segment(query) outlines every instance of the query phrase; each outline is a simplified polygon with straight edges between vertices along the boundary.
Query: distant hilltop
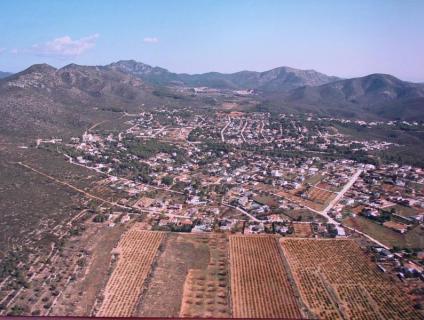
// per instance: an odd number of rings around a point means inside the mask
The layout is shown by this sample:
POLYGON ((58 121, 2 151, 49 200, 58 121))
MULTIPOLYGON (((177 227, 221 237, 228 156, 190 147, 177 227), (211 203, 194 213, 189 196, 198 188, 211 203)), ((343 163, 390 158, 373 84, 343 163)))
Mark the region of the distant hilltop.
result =
POLYGON ((107 66, 113 69, 132 74, 137 77, 149 82, 162 85, 182 85, 196 87, 210 87, 224 89, 256 89, 269 92, 272 91, 286 91, 303 86, 317 86, 341 79, 340 78, 326 75, 313 70, 301 70, 288 67, 281 67, 262 72, 247 71, 243 71, 227 74, 215 72, 211 72, 200 74, 179 74, 170 72, 164 68, 156 67, 152 67, 143 63, 132 60, 123 60, 111 64, 107 66))
POLYGON ((0 71, 0 79, 8 77, 8 76, 12 75, 12 73, 0 71))

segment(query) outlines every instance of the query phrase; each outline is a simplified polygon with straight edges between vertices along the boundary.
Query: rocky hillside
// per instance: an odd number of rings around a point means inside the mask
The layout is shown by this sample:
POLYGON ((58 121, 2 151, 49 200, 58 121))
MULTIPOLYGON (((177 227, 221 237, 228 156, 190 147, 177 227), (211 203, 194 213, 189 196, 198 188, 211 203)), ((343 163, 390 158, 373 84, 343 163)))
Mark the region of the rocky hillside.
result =
POLYGON ((0 108, 2 116, 2 122, 0 128, 0 133, 19 136, 24 136, 40 134, 44 136, 83 130, 87 125, 99 119, 103 119, 109 113, 137 108, 144 101, 149 101, 151 89, 139 79, 127 74, 102 67, 93 67, 70 65, 60 69, 44 64, 34 65, 23 71, 5 79, 0 80, 0 108))

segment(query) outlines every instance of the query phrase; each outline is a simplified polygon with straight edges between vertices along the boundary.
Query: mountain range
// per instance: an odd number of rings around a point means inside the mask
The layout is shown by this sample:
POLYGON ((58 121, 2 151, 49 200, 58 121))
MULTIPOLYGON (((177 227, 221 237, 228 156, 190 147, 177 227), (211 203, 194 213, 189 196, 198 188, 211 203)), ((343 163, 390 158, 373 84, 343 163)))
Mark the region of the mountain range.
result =
POLYGON ((8 76, 12 75, 12 73, 0 71, 0 79, 8 77, 8 76))
POLYGON ((313 70, 301 70, 288 67, 280 67, 264 72, 244 71, 228 74, 213 72, 193 75, 172 73, 165 69, 158 67, 154 67, 132 60, 126 60, 110 64, 106 67, 133 75, 147 82, 158 85, 192 86, 197 87, 202 86, 223 89, 255 89, 271 105, 273 110, 317 112, 321 114, 326 114, 353 117, 359 117, 416 120, 424 118, 424 84, 417 84, 404 81, 387 74, 372 74, 367 76, 349 79, 343 79, 333 76, 326 75, 313 70))
POLYGON ((316 86, 339 80, 339 78, 327 75, 311 70, 302 70, 286 67, 280 67, 264 72, 244 71, 228 74, 213 72, 192 75, 172 73, 165 69, 158 67, 154 67, 132 60, 114 62, 106 67, 133 75, 139 78, 154 84, 163 85, 180 85, 196 87, 210 87, 222 89, 255 89, 267 92, 280 91, 288 91, 295 88, 303 86, 316 86))
POLYGON ((300 108, 306 105, 310 111, 318 111, 358 118, 366 116, 387 119, 424 120, 424 85, 402 81, 395 77, 387 74, 373 74, 362 77, 340 80, 318 86, 306 86, 295 89, 283 95, 283 100, 294 108, 300 108))
MULTIPOLYGON (((146 108, 160 105, 177 104, 176 95, 156 93, 165 89, 176 93, 179 87, 208 87, 229 90, 254 89, 256 94, 249 98, 256 101, 262 109, 279 112, 314 112, 318 114, 356 118, 424 120, 424 85, 400 80, 391 75, 381 74, 373 74, 363 77, 344 79, 326 75, 312 70, 300 70, 287 67, 282 67, 263 72, 244 71, 228 74, 214 72, 193 75, 173 73, 165 69, 130 60, 120 61, 104 66, 83 66, 71 64, 59 69, 45 64, 34 65, 21 72, 9 76, 0 80, 0 111, 2 118, 0 125, 0 133, 16 136, 22 135, 54 135, 79 131, 94 121, 116 117, 116 112, 138 110, 141 104, 146 108)), ((193 96, 186 100, 182 104, 201 105, 201 97, 193 96)))

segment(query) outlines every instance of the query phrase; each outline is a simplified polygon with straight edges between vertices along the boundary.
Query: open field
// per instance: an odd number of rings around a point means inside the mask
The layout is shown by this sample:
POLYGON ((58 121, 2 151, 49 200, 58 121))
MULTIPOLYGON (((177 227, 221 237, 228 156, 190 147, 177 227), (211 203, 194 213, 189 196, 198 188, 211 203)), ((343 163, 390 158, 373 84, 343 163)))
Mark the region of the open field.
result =
POLYGON ((315 221, 323 223, 327 221, 325 217, 312 211, 308 209, 296 209, 292 210, 285 210, 283 214, 291 219, 296 221, 300 219, 304 222, 306 221, 309 222, 315 221))
POLYGON ((277 238, 270 236, 230 236, 229 244, 231 275, 231 292, 234 317, 269 318, 301 318, 301 314, 295 294, 287 272, 285 268, 278 243, 277 238))
POLYGON ((165 235, 163 232, 153 232, 141 230, 137 224, 125 234, 119 242, 116 252, 119 254, 117 265, 107 284, 104 295, 104 299, 97 316, 121 317, 125 316, 128 317, 133 315, 142 289, 146 279, 150 272, 158 249, 165 235))
POLYGON ((424 248, 424 231, 419 225, 410 230, 406 234, 401 234, 395 231, 378 224, 374 222, 369 219, 359 216, 358 216, 354 218, 352 217, 346 218, 343 222, 345 225, 356 229, 365 233, 376 239, 386 245, 390 247, 396 246, 402 248, 424 248))
POLYGON ((294 236, 304 238, 312 237, 313 233, 312 231, 311 224, 309 223, 293 223, 294 235, 294 236))
POLYGON ((329 184, 325 182, 321 182, 315 185, 315 187, 319 188, 324 189, 331 192, 339 192, 341 190, 342 186, 336 186, 329 184))
POLYGON ((111 257, 110 251, 117 245, 120 236, 127 226, 119 225, 112 228, 106 225, 92 222, 91 213, 84 208, 70 221, 65 221, 63 225, 58 224, 52 231, 58 236, 54 246, 30 256, 30 269, 23 274, 24 268, 20 269, 25 278, 24 286, 12 286, 6 281, 1 291, 4 311, 0 309, 5 315, 20 309, 22 313, 34 315, 62 315, 85 316, 90 315, 94 303, 101 290, 106 284, 111 257), (4 294, 10 294, 10 298, 3 300, 4 294), (73 230, 72 234, 68 230, 73 230), (9 288, 14 290, 9 292, 9 288))
MULTIPOLYGON (((311 208, 315 210, 322 210, 326 205, 322 203, 315 202, 309 199, 302 198, 294 194, 294 190, 287 191, 280 187, 276 187, 264 184, 265 183, 258 183, 252 188, 256 191, 263 192, 267 192, 273 195, 287 200, 301 206, 305 206, 311 208)), ((327 193, 334 197, 334 193, 324 191, 322 192, 327 193)))
POLYGON ((316 174, 312 176, 306 179, 305 179, 304 183, 308 183, 309 184, 314 185, 318 184, 322 179, 324 177, 320 174, 316 174))
POLYGON ((210 256, 209 262, 207 268, 201 269, 190 269, 184 285, 184 291, 180 314, 181 317, 229 317, 230 315, 228 288, 227 255, 226 256, 227 242, 225 236, 218 236, 216 237, 209 237, 208 241, 210 256))
POLYGON ((303 301, 317 318, 324 319, 421 319, 420 314, 416 312, 401 290, 382 273, 378 270, 376 265, 371 263, 355 242, 351 240, 327 240, 291 239, 280 239, 283 250, 300 293, 303 301))
POLYGON ((405 217, 409 217, 418 215, 419 211, 416 209, 412 207, 408 207, 401 205, 398 204, 394 206, 386 209, 392 210, 391 209, 393 208, 398 215, 405 217))
POLYGON ((221 234, 200 234, 168 233, 166 239, 163 243, 163 249, 158 258, 146 289, 138 306, 136 316, 172 317, 187 316, 199 316, 228 317, 230 313, 227 261, 227 238, 221 234), (172 290, 169 290, 169 283, 172 283, 172 290))
MULTIPOLYGON (((262 183, 258 183, 252 188, 258 191, 263 192, 267 192, 278 197, 282 198, 302 206, 306 206, 315 210, 321 210, 326 206, 322 203, 315 202, 309 199, 306 199, 295 195, 293 190, 287 191, 280 187, 276 187, 268 185, 262 183)), ((322 192, 327 193, 334 195, 333 193, 325 191, 322 192)), ((319 189, 315 189, 319 191, 319 189)))

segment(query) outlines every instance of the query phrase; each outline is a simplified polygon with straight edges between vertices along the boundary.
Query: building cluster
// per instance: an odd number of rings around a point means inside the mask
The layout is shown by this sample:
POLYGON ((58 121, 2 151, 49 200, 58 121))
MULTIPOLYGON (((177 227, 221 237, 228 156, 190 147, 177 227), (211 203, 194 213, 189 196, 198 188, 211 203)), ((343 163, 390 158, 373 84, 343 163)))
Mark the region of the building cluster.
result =
MULTIPOLYGON (((363 164, 342 157, 328 158, 329 151, 350 149, 369 152, 390 148, 390 143, 379 141, 355 140, 338 132, 335 127, 326 125, 330 122, 350 122, 350 120, 281 114, 277 116, 265 113, 221 112, 205 115, 186 108, 164 108, 157 111, 126 115, 128 127, 120 132, 100 131, 87 131, 80 137, 73 137, 67 144, 55 139, 53 143, 62 143, 68 161, 103 173, 107 179, 101 182, 123 196, 119 203, 133 213, 146 213, 154 228, 194 232, 225 231, 252 233, 276 232, 282 234, 293 234, 293 221, 310 223, 313 235, 347 236, 343 223, 345 218, 360 216, 384 227, 403 234, 423 223, 424 197, 421 191, 424 180, 424 174, 421 169, 408 166, 363 164), (360 175, 351 180, 360 169, 360 175)), ((357 122, 353 124, 366 126, 399 125, 399 123, 357 122)), ((421 125, 415 122, 401 125, 421 125)))

